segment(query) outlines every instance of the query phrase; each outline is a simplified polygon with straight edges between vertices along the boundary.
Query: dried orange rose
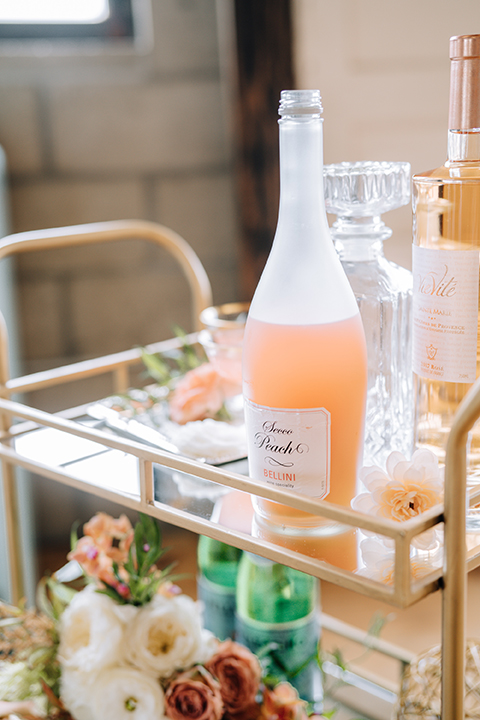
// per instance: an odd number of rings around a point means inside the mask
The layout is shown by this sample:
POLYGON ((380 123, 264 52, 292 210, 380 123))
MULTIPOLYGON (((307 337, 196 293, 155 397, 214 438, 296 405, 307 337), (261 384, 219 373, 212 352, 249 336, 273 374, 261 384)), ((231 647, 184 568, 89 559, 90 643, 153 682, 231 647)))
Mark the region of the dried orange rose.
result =
POLYGON ((306 710, 306 703, 300 699, 295 688, 285 681, 277 685, 271 690, 267 688, 265 689, 263 701, 259 718, 262 720, 308 720, 308 716, 306 710))
POLYGON ((226 640, 220 644, 215 654, 206 664, 207 670, 219 681, 221 694, 227 715, 238 720, 257 716, 259 707, 256 701, 256 696, 259 690, 261 677, 261 669, 258 659, 252 652, 242 645, 231 640, 226 640))
POLYGON ((219 684, 202 666, 195 666, 190 670, 182 673, 172 680, 167 689, 165 696, 165 715, 172 720, 221 720, 224 711, 219 684))

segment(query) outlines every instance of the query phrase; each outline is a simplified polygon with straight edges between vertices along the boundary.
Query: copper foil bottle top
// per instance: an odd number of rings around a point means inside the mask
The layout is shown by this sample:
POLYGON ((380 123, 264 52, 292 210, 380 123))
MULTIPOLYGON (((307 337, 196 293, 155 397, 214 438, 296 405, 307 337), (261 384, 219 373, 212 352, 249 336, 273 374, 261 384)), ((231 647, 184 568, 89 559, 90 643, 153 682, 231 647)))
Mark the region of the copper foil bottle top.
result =
POLYGON ((467 130, 480 127, 480 35, 463 35, 450 38, 450 51, 451 65, 450 88, 449 124, 449 130, 467 130))

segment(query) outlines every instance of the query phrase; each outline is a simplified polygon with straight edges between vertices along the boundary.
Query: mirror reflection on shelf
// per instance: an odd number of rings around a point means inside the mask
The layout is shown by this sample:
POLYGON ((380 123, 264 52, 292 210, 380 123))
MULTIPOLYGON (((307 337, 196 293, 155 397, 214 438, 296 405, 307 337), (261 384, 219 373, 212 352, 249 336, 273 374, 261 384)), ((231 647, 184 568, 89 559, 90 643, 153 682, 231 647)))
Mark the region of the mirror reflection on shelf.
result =
MULTIPOLYGON (((250 494, 175 469, 154 465, 154 502, 216 524, 230 531, 250 535, 263 541, 327 563, 332 566, 386 585, 393 585, 395 561, 394 541, 384 537, 349 527, 334 535, 319 537, 294 537, 273 533, 255 517, 250 494)), ((25 459, 66 470, 73 477, 91 486, 111 491, 136 501, 140 501, 140 482, 138 461, 135 456, 62 431, 45 427, 21 434, 14 439, 15 449, 25 459)), ((426 551, 413 551, 410 561, 412 580, 420 580, 441 567, 443 559, 442 525, 436 527, 437 541, 426 551)), ((248 475, 248 461, 243 459, 225 465, 223 469, 240 474, 248 475)), ((468 536, 470 541, 469 549, 474 552, 476 545, 472 536, 468 536)), ((91 425, 91 419, 79 418, 82 423, 91 425)))

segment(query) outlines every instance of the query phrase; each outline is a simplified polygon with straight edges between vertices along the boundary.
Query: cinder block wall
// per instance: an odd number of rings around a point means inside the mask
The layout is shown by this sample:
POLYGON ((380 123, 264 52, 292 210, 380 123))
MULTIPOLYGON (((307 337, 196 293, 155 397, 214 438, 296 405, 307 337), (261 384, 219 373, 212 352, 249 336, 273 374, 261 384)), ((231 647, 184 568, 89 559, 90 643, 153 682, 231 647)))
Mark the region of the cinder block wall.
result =
MULTIPOLYGON (((446 160, 450 65, 449 54, 449 38, 454 35, 478 33, 480 26, 480 3, 476 0, 404 0, 397 2, 388 0, 294 0, 296 76, 298 87, 320 87, 324 104, 324 143, 326 163, 366 160, 410 161, 413 174, 440 166, 446 160)), ((412 218, 411 205, 385 214, 383 221, 394 230, 393 235, 385 244, 385 253, 391 260, 411 268, 412 218)))
MULTIPOLYGON (((224 109, 215 0, 152 0, 155 48, 143 57, 0 57, 0 142, 6 153, 9 168, 13 232, 122 218, 138 218, 160 222, 179 232, 195 249, 211 278, 216 303, 237 300, 236 220, 233 193, 231 146, 224 109)), ((22 255, 17 264, 21 337, 24 370, 29 371, 72 360, 116 351, 170 336, 172 324, 191 327, 187 286, 175 266, 156 248, 140 242, 22 255)))
MULTIPOLYGON (((13 232, 116 219, 144 219, 163 223, 181 234, 197 252, 211 280, 215 303, 237 300, 236 220, 231 148, 219 48, 219 31, 215 0, 152 0, 155 47, 147 55, 132 57, 6 57, 0 53, 0 141, 8 160, 13 232)), ((191 330, 190 307, 186 282, 172 261, 149 243, 123 243, 21 255, 17 263, 19 323, 23 371, 30 372, 83 358, 126 349, 171 336, 173 323, 191 330)), ((32 483, 36 535, 40 543, 67 542, 72 524, 77 519, 84 521, 103 505, 99 500, 48 480, 32 483)), ((87 388, 77 384, 35 395, 29 402, 51 411, 109 394, 111 386, 102 379, 87 388)), ((122 511, 105 503, 108 512, 122 511)))

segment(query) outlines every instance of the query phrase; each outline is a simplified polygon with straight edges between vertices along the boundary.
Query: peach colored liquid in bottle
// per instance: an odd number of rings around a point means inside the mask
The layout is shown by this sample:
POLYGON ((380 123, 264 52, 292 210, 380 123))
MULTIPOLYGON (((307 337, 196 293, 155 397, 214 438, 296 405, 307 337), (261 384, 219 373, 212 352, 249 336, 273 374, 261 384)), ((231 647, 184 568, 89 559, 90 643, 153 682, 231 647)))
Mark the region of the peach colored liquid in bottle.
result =
MULTIPOLYGON (((273 408, 306 408, 325 407, 330 414, 330 490, 325 500, 348 507, 356 491, 356 479, 363 442, 363 419, 367 381, 367 368, 365 340, 360 315, 339 322, 316 325, 294 326, 268 324, 253 319, 249 321, 244 342, 244 396, 257 404, 273 408)), ((276 524, 320 525, 319 518, 271 501, 259 499, 255 501, 257 512, 276 524)))
MULTIPOLYGON (((362 322, 354 295, 331 241, 323 199, 323 144, 320 93, 314 90, 282 91, 280 107, 280 203, 278 224, 272 249, 252 301, 246 326, 243 350, 243 387, 250 476, 261 483, 348 507, 356 491, 357 472, 361 463, 367 382, 366 345, 362 322)), ((261 498, 253 498, 256 526, 284 535, 328 536, 349 529, 330 520, 261 498)))

